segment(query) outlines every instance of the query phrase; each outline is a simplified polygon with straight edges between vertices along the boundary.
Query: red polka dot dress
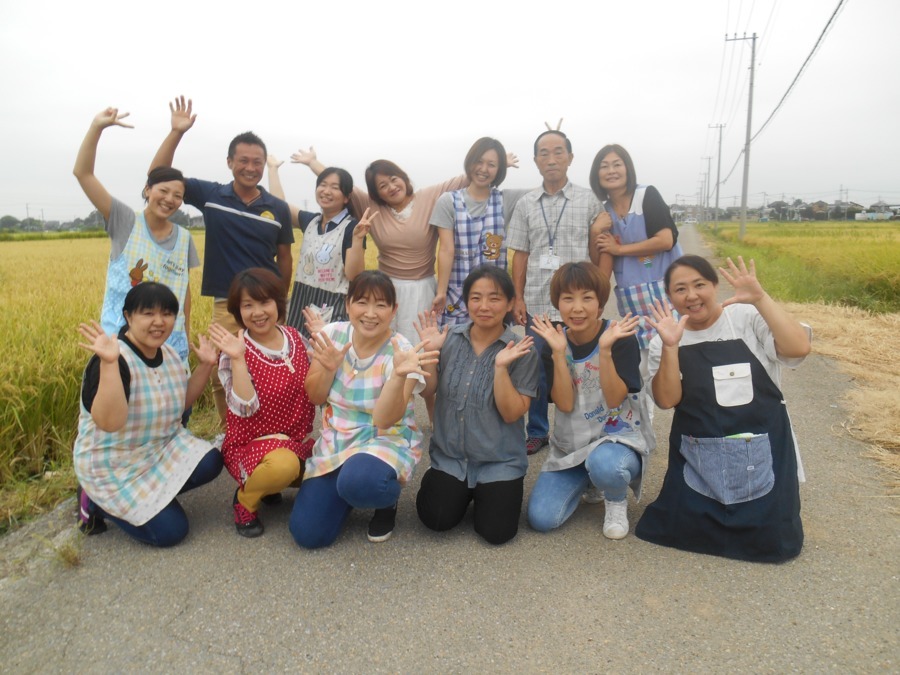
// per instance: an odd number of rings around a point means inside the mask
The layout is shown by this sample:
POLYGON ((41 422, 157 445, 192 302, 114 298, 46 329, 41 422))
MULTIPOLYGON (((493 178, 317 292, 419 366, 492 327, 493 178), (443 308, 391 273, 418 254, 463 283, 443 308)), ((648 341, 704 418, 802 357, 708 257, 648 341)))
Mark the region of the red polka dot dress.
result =
POLYGON ((257 396, 247 403, 237 398, 232 391, 230 358, 223 354, 220 360, 220 369, 228 403, 226 434, 222 449, 225 467, 242 487, 264 456, 275 449, 284 448, 291 450, 304 462, 310 455, 314 439, 308 437, 312 430, 315 408, 308 398, 304 385, 309 368, 309 362, 304 345, 298 332, 289 326, 278 326, 285 338, 285 344, 280 353, 265 349, 245 336, 246 349, 245 360, 257 396))

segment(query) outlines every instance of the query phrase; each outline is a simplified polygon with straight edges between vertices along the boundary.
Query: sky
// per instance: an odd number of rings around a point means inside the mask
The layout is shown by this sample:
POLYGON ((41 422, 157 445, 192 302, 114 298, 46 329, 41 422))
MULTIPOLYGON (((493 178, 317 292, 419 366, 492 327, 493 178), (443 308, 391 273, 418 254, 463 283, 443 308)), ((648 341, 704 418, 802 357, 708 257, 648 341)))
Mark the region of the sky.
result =
MULTIPOLYGON (((751 40, 725 41, 725 37, 758 35, 751 130, 755 135, 783 97, 838 5, 838 0, 654 0, 608 2, 460 1, 440 10, 436 3, 389 0, 385 2, 189 2, 116 3, 3 0, 0 4, 0 106, 3 159, 0 163, 0 215, 65 220, 86 216, 92 208, 71 173, 77 149, 95 114, 109 105, 129 112, 134 129, 108 128, 101 137, 95 173, 113 195, 137 208, 148 164, 169 127, 168 103, 181 93, 193 99, 197 122, 181 143, 174 164, 189 176, 228 183, 227 144, 234 135, 250 128, 263 138, 272 154, 286 160, 295 149, 314 146, 322 163, 344 167, 364 186, 364 167, 378 157, 396 161, 420 188, 459 174, 468 148, 480 136, 494 136, 520 157, 520 168, 509 172, 504 186, 522 188, 540 185, 532 151, 535 135, 560 120, 575 149, 569 180, 586 186, 593 155, 606 143, 620 143, 632 154, 639 183, 654 184, 669 203, 695 204, 708 169, 716 183, 718 132, 709 125, 722 124, 721 206, 740 205, 751 40)), ((896 122, 900 107, 900 3, 895 0, 847 0, 785 103, 750 147, 749 206, 778 199, 900 203, 900 137, 896 122)), ((305 166, 287 163, 280 170, 288 200, 313 210, 314 177, 305 166)))

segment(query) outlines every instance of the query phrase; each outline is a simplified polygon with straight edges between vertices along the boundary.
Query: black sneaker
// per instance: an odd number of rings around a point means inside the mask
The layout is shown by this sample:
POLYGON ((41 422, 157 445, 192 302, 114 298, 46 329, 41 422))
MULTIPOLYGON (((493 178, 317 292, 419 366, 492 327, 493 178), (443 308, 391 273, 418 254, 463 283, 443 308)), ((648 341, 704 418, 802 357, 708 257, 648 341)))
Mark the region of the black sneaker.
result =
POLYGON ((234 495, 233 502, 235 525, 237 533, 243 537, 252 538, 258 537, 264 533, 264 528, 256 513, 251 512, 238 501, 237 490, 234 495))
POLYGON ((368 527, 367 537, 370 542, 383 542, 390 538, 394 529, 397 510, 397 506, 395 504, 393 507, 376 509, 368 527))
POLYGON ((266 495, 261 498, 262 503, 266 504, 268 506, 275 506, 281 504, 283 501, 283 495, 279 492, 267 495, 266 495))
POLYGON ((78 527, 81 532, 89 536, 103 533, 108 529, 102 514, 98 512, 97 507, 79 484, 77 488, 77 499, 79 511, 78 516, 78 527))

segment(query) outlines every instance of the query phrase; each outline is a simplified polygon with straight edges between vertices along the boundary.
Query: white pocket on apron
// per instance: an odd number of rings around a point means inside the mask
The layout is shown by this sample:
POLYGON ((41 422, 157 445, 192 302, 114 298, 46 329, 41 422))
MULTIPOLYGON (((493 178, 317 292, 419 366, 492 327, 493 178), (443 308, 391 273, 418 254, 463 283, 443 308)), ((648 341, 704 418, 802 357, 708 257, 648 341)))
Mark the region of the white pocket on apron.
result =
POLYGON ((749 362, 715 366, 712 370, 717 403, 723 407, 732 407, 749 404, 753 399, 753 387, 751 366, 749 362))

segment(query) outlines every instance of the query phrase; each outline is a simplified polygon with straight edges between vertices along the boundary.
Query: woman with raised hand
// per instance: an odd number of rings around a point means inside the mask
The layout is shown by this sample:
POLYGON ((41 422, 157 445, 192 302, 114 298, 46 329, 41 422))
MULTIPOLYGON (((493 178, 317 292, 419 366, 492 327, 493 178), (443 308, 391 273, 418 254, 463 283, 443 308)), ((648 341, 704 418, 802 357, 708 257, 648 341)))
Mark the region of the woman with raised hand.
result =
POLYGON ((545 317, 534 316, 534 330, 546 342, 542 354, 550 397, 556 406, 556 414, 550 440, 550 451, 529 498, 528 519, 532 527, 543 533, 561 527, 575 511, 585 491, 591 489, 601 492, 605 507, 602 531, 605 538, 617 540, 625 538, 629 530, 627 494, 629 487, 639 499, 650 447, 648 440, 652 435, 638 401, 641 384, 639 369, 640 355, 635 335, 639 320, 629 315, 617 322, 601 319, 610 291, 608 278, 589 262, 565 263, 555 271, 551 280, 551 302, 559 311, 565 327, 555 325, 545 317))
POLYGON ((241 329, 236 337, 217 323, 210 326, 210 338, 221 351, 219 374, 226 397, 227 408, 226 433, 222 448, 226 468, 238 484, 233 498, 234 520, 238 535, 251 538, 263 534, 264 527, 257 513, 261 501, 280 503, 282 490, 290 486, 299 487, 305 460, 309 457, 313 442, 310 437, 316 411, 303 386, 310 367, 305 346, 297 330, 283 324, 287 304, 283 282, 277 275, 263 268, 251 268, 238 274, 232 282, 228 298, 228 309, 241 329))
MULTIPOLYGON (((359 221, 351 211, 350 199, 353 189, 353 178, 346 170, 335 167, 326 167, 316 177, 315 197, 321 213, 304 211, 289 203, 293 222, 304 234, 297 264, 286 323, 302 333, 305 326, 304 309, 309 308, 320 315, 325 323, 347 320, 345 298, 349 284, 365 267, 366 236, 377 213, 366 210, 359 221)), ((270 153, 267 158, 270 192, 277 197, 285 199, 278 168, 284 163, 270 153)))
POLYGON ((484 137, 477 140, 468 151, 464 161, 465 174, 469 181, 468 187, 442 194, 438 199, 431 217, 431 224, 438 229, 440 245, 438 256, 437 298, 446 298, 443 308, 436 308, 441 325, 455 325, 467 323, 470 318, 462 297, 462 286, 469 272, 483 264, 490 264, 507 270, 506 227, 518 200, 527 190, 499 190, 509 167, 517 167, 517 157, 507 153, 503 145, 496 139, 484 137))
POLYGON ((94 173, 97 148, 102 131, 111 126, 133 128, 122 120, 130 115, 110 106, 96 115, 80 147, 73 171, 85 194, 103 218, 112 244, 100 324, 107 335, 116 335, 125 323, 122 311, 124 298, 131 288, 148 279, 163 283, 175 293, 180 309, 169 342, 183 360, 188 359, 191 297, 188 271, 201 265, 192 239, 187 230, 168 219, 182 206, 185 190, 185 179, 179 170, 168 167, 153 168, 148 174, 142 193, 146 206, 142 212, 135 213, 133 209, 110 195, 94 173))
POLYGON ((192 435, 181 424, 182 414, 201 394, 217 361, 215 347, 201 334, 195 351, 200 363, 191 375, 181 357, 166 343, 175 326, 179 305, 174 293, 162 283, 144 282, 129 290, 122 305, 125 324, 116 337, 106 334, 97 322, 79 325, 83 348, 93 353, 83 377, 78 434, 74 445, 73 462, 79 485, 79 517, 81 530, 89 534, 104 532, 106 518, 112 521, 130 537, 155 546, 166 547, 179 543, 188 533, 188 519, 175 496, 214 480, 223 466, 221 452, 206 441, 192 435))
MULTIPOLYGON (((419 312, 428 311, 442 312, 447 298, 438 294, 435 273, 436 249, 439 231, 430 224, 431 215, 439 196, 443 193, 464 187, 467 183, 466 176, 458 176, 442 183, 414 191, 413 184, 405 171, 389 160, 380 159, 371 163, 365 170, 366 192, 356 187, 351 198, 359 213, 371 208, 378 217, 372 219, 370 233, 378 249, 378 269, 389 276, 396 291, 398 310, 391 324, 394 330, 405 336, 415 336, 415 325, 419 312)), ((305 164, 317 175, 325 169, 312 147, 307 151, 299 151, 291 156, 293 162, 305 164)), ((452 247, 452 233, 441 230, 441 247, 452 247)), ((429 418, 433 419, 434 399, 431 395, 424 397, 429 418)))
POLYGON ((363 271, 350 284, 347 297, 349 321, 328 324, 311 337, 311 364, 305 385, 310 401, 322 407, 322 431, 305 466, 305 476, 290 517, 290 530, 299 547, 318 548, 330 545, 339 535, 352 509, 375 509, 367 531, 370 542, 387 540, 393 532, 400 491, 410 478, 421 456, 422 435, 415 423, 413 395, 425 387, 426 367, 437 360, 438 351, 421 352, 424 342, 413 347, 406 338, 392 331, 391 323, 397 311, 396 293, 388 276, 378 271, 363 271))
POLYGON ((648 506, 635 531, 638 538, 679 549, 751 561, 779 562, 799 555, 804 540, 800 512, 799 485, 804 476, 780 384, 781 366, 797 367, 811 350, 811 330, 786 313, 764 290, 757 278, 754 260, 747 268, 742 258, 718 270, 734 289, 734 295, 723 303, 717 299, 718 274, 705 258, 688 254, 668 266, 664 279, 668 297, 680 320, 666 303, 657 302, 649 322, 658 332, 650 346, 650 369, 654 399, 662 409, 674 408, 667 472, 658 499, 648 506))
POLYGON ((440 350, 440 360, 433 367, 426 388, 437 389, 434 429, 429 450, 431 466, 423 477, 416 501, 419 518, 430 529, 438 531, 450 530, 461 522, 471 501, 474 505, 474 529, 488 542, 499 546, 517 535, 523 497, 524 477, 528 467, 523 420, 538 385, 538 356, 531 337, 518 338, 506 321, 515 301, 515 288, 506 270, 492 265, 482 265, 473 269, 464 280, 460 297, 468 309, 469 322, 438 330, 436 313, 422 314, 419 337, 430 348, 440 350))

